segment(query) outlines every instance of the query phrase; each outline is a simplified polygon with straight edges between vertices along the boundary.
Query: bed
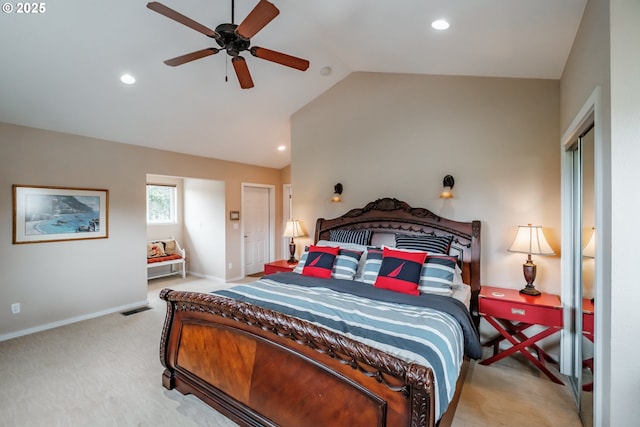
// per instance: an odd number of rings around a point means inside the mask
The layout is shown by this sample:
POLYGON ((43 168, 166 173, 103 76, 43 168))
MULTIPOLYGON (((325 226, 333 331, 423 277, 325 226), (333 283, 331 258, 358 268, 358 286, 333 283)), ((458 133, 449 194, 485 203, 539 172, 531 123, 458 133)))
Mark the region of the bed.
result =
POLYGON ((164 289, 159 296, 167 302, 167 313, 160 344, 160 358, 165 369, 162 377, 163 387, 194 395, 243 426, 445 426, 451 422, 470 358, 479 358, 477 299, 480 288, 480 221, 460 222, 442 218, 423 208, 414 208, 397 199, 383 198, 348 212, 338 218, 317 220, 313 244, 299 266, 305 273, 280 273, 264 277, 253 284, 245 284, 208 294, 164 289), (445 238, 450 242, 447 254, 433 255, 433 259, 455 257, 464 298, 419 291, 420 297, 379 287, 387 277, 387 262, 400 251, 411 257, 418 251, 394 247, 399 235, 406 239, 445 238), (348 243, 334 241, 348 235, 361 235, 364 231, 370 239, 354 270, 356 278, 336 276, 336 260, 330 279, 307 273, 318 266, 316 255, 341 246, 339 258, 351 251, 348 243), (362 281, 380 250, 385 254, 381 261, 374 285, 362 281), (381 317, 377 311, 393 310, 416 321, 401 321, 381 317), (339 318, 335 306, 360 314, 358 320, 339 318), (435 339, 409 334, 408 326, 414 326, 418 333, 436 334, 435 339), (426 353, 453 354, 423 361, 421 347, 426 353), (395 351, 398 337, 415 347, 395 351), (448 329, 455 338, 450 341, 440 337, 448 329), (379 342, 378 335, 392 338, 390 343, 379 342), (437 318, 439 323, 425 323, 427 318, 437 318), (382 293, 391 300, 377 301, 382 293), (331 319, 328 323, 320 322, 319 318, 331 319), (277 294, 288 300, 274 299, 277 294), (368 324, 368 319, 375 319, 375 324, 368 324))

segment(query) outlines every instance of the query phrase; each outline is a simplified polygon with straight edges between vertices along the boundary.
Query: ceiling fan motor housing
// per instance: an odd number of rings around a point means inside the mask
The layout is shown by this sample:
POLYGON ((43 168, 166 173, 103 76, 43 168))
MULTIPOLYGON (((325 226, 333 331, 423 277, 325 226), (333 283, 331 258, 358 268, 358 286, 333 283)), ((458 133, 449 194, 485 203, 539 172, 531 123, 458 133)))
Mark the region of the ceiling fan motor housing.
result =
POLYGON ((250 40, 243 38, 236 33, 237 24, 225 23, 217 26, 215 30, 221 37, 215 39, 218 45, 227 51, 228 55, 235 57, 241 52, 249 49, 250 45, 250 40))

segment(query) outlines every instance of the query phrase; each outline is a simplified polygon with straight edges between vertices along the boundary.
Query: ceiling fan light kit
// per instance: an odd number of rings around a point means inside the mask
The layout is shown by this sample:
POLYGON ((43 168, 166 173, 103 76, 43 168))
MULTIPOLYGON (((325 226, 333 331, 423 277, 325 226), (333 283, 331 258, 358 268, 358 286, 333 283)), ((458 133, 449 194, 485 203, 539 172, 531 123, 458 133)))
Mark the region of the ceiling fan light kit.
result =
MULTIPOLYGON (((306 71, 309 66, 309 61, 298 57, 256 46, 251 46, 251 38, 256 34, 277 16, 279 12, 275 5, 266 0, 261 0, 239 25, 232 23, 221 23, 213 30, 158 2, 151 2, 147 4, 148 8, 186 26, 195 30, 215 40, 220 49, 213 47, 203 49, 163 61, 166 65, 177 66, 208 56, 216 54, 223 50, 232 58, 232 64, 241 88, 246 89, 254 87, 253 81, 246 60, 239 54, 247 50, 252 56, 302 71, 306 71)), ((232 0, 232 22, 233 20, 234 0, 232 0)))

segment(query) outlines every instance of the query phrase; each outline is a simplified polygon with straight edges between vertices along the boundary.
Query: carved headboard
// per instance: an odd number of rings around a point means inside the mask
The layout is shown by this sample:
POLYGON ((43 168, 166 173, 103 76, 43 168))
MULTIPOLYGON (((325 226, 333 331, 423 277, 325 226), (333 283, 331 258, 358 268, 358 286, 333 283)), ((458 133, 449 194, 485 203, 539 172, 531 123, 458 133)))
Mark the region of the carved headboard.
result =
POLYGON ((453 236, 452 245, 452 251, 458 255, 462 271, 463 281, 472 288, 471 313, 475 315, 477 311, 477 299, 480 289, 480 251, 481 223, 477 220, 466 222, 455 221, 440 217, 425 208, 413 208, 406 203, 393 198, 382 198, 369 203, 365 207, 351 210, 339 217, 331 219, 319 218, 316 222, 314 241, 329 240, 330 230, 356 230, 369 229, 373 231, 373 243, 387 240, 397 232, 408 234, 449 235, 453 236))

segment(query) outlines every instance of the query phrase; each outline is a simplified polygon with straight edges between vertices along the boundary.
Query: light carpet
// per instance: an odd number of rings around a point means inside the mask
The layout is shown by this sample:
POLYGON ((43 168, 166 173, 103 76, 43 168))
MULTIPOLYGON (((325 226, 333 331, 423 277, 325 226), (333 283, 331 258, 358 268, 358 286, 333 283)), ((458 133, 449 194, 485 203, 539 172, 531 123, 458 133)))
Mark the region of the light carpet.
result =
MULTIPOLYGON (((149 304, 152 309, 127 316, 117 313, 5 341, 0 343, 0 426, 15 427, 62 426, 66 427, 107 426, 206 426, 227 427, 237 425, 194 397, 163 389, 161 384, 162 366, 159 359, 159 342, 165 315, 165 304, 157 296, 162 287, 205 292, 229 286, 193 277, 156 279, 149 283, 149 304)), ((453 427, 494 426, 581 426, 569 388, 555 384, 516 362, 485 367, 472 362, 453 423, 453 427)))

